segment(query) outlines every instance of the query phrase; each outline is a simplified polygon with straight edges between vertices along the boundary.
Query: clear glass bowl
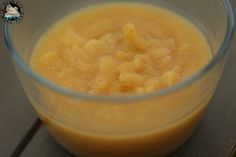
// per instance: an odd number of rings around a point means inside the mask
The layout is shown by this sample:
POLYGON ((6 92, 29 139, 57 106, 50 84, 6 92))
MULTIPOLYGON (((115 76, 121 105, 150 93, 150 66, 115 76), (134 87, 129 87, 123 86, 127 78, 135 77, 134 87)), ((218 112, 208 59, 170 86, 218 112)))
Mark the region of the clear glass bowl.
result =
POLYGON ((200 120, 207 106, 208 102, 214 93, 223 68, 228 48, 232 38, 234 25, 232 8, 229 0, 216 0, 212 1, 208 0, 180 0, 176 1, 170 0, 134 0, 131 2, 142 2, 165 7, 171 9, 194 22, 203 32, 207 38, 213 53, 214 58, 209 64, 191 77, 173 86, 150 93, 141 95, 127 96, 96 96, 72 91, 55 84, 45 79, 30 68, 29 61, 35 45, 41 36, 52 24, 65 15, 84 7, 105 2, 114 2, 116 1, 102 0, 98 1, 94 0, 79 1, 49 0, 34 1, 28 0, 20 0, 24 8, 25 15, 23 20, 17 24, 11 24, 5 23, 3 27, 5 40, 12 58, 16 70, 30 101, 52 135, 61 145, 74 154, 82 156, 121 157, 119 156, 136 157, 141 156, 145 157, 150 156, 163 156, 175 150, 185 142, 192 133, 200 120))

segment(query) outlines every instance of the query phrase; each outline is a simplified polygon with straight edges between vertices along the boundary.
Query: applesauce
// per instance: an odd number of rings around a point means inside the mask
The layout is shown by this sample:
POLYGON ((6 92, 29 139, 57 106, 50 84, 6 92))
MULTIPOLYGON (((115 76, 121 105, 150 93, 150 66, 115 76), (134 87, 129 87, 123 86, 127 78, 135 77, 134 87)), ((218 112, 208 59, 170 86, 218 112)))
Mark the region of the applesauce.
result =
POLYGON ((207 42, 205 38, 193 24, 179 16, 169 11, 159 8, 135 4, 137 8, 131 5, 113 5, 85 10, 70 16, 58 23, 46 33, 37 46, 32 61, 32 65, 33 69, 48 79, 62 86, 70 88, 80 92, 87 92, 93 94, 115 95, 120 94, 149 92, 172 85, 192 75, 208 63, 211 58, 211 53, 207 42))
MULTIPOLYGON (((95 95, 140 95, 171 86, 189 77, 205 66, 212 58, 208 43, 203 34, 190 22, 177 14, 166 9, 137 3, 117 3, 113 4, 106 4, 82 10, 67 17, 55 24, 41 39, 36 47, 31 60, 31 65, 34 70, 49 80, 61 86, 69 88, 75 91, 95 95)), ((73 153, 82 156, 117 157, 126 156, 163 156, 176 149, 188 138, 199 121, 213 92, 209 91, 203 101, 198 102, 199 90, 202 85, 202 82, 190 87, 173 96, 176 99, 170 100, 167 95, 162 98, 132 103, 128 105, 124 103, 106 104, 99 102, 86 102, 82 100, 78 102, 50 92, 43 88, 39 89, 45 102, 44 108, 55 114, 49 113, 35 102, 34 106, 56 140, 73 153), (193 96, 188 98, 181 96, 186 92, 192 92, 193 96), (193 101, 198 105, 191 105, 193 101)))

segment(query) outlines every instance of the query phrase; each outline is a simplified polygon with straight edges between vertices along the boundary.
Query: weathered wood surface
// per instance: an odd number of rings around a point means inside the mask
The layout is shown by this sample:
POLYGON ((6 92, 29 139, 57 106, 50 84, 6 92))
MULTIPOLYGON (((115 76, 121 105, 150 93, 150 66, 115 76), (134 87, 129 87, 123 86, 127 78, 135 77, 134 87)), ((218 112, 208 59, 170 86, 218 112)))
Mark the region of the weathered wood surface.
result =
POLYGON ((19 150, 16 150, 17 146, 23 147, 21 143, 28 132, 36 121, 37 117, 33 111, 31 106, 28 100, 25 95, 23 90, 19 82, 11 63, 10 58, 3 43, 2 38, 2 32, 0 32, 0 90, 0 157, 7 157, 13 154, 19 150))

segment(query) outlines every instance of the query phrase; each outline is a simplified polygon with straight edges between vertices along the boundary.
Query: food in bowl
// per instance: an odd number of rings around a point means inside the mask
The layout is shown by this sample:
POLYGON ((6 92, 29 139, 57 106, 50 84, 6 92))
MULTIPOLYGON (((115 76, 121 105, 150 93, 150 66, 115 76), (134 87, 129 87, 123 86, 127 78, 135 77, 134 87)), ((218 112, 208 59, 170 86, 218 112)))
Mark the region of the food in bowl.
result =
MULTIPOLYGON (((173 12, 163 8, 137 3, 113 3, 88 8, 72 14, 58 22, 43 35, 35 48, 31 61, 31 68, 47 79, 59 85, 75 91, 92 95, 115 96, 142 95, 171 86, 193 75, 207 64, 213 58, 206 38, 196 26, 188 20, 173 12)), ((178 148, 190 135, 202 116, 212 93, 199 103, 197 107, 191 104, 196 98, 189 98, 178 96, 173 99, 163 98, 133 102, 129 104, 123 103, 106 103, 81 100, 77 101, 58 94, 51 93, 46 89, 40 88, 42 99, 45 99, 45 104, 37 105, 37 102, 33 103, 41 118, 57 141, 72 153, 80 156, 117 157, 125 156, 130 157, 163 156, 178 148)), ((188 87, 187 92, 194 93, 199 91, 198 86, 188 87)))

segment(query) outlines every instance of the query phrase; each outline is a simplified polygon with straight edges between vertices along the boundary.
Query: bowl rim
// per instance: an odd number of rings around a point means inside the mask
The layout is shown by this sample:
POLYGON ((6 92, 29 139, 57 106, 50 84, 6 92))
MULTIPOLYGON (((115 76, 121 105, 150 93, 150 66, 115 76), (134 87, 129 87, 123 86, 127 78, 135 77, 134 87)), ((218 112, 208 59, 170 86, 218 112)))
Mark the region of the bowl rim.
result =
POLYGON ((10 54, 13 59, 22 70, 30 77, 38 82, 42 85, 56 92, 72 97, 80 99, 84 99, 94 101, 104 101, 119 102, 136 101, 145 100, 150 98, 162 96, 166 94, 174 92, 192 83, 200 78, 209 71, 222 60, 228 51, 230 45, 232 41, 234 32, 234 15, 232 7, 230 0, 223 0, 222 2, 225 7, 225 9, 227 16, 227 31, 223 42, 220 48, 216 54, 213 58, 207 65, 197 72, 190 77, 177 83, 174 85, 158 90, 148 93, 143 94, 125 95, 116 95, 118 96, 113 95, 109 96, 97 95, 93 95, 76 91, 59 85, 53 82, 46 79, 36 72, 27 64, 24 61, 17 52, 16 48, 15 48, 10 36, 9 31, 9 24, 4 20, 3 27, 3 32, 5 43, 7 47, 10 52, 10 54))

